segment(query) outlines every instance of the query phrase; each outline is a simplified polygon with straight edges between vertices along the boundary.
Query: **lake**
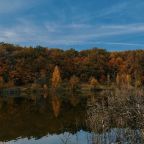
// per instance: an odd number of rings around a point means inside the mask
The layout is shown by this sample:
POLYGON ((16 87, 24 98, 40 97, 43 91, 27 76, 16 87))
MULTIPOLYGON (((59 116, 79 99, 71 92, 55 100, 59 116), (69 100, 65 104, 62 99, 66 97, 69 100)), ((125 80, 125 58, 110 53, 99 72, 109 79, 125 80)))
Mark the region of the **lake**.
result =
POLYGON ((144 143, 144 107, 143 109, 144 101, 144 92, 142 89, 130 90, 117 89, 112 91, 108 90, 105 90, 97 92, 71 92, 62 94, 58 93, 49 94, 47 93, 42 94, 40 93, 31 93, 26 95, 19 93, 11 93, 1 94, 0 99, 0 143, 3 144, 122 144, 120 143, 129 144, 140 144, 144 143))

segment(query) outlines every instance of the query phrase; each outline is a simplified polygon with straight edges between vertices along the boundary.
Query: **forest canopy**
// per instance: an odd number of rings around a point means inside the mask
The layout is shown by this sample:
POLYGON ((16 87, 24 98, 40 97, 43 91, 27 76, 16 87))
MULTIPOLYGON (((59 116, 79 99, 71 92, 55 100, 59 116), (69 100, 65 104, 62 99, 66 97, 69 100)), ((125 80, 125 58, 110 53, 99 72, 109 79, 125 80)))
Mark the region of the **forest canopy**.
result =
POLYGON ((88 82, 91 77, 93 77, 101 83, 107 83, 108 79, 112 82, 123 81, 127 78, 127 79, 132 81, 136 80, 143 84, 144 84, 144 50, 123 51, 119 52, 110 52, 104 49, 94 48, 86 50, 78 51, 72 48, 67 50, 64 50, 56 48, 48 48, 39 46, 35 47, 24 47, 6 43, 0 43, 0 85, 3 83, 12 83, 15 85, 24 85, 36 82, 41 83, 45 83, 50 81, 55 66, 58 66, 61 74, 61 78, 65 81, 68 81, 73 76, 77 77, 81 82, 88 82))

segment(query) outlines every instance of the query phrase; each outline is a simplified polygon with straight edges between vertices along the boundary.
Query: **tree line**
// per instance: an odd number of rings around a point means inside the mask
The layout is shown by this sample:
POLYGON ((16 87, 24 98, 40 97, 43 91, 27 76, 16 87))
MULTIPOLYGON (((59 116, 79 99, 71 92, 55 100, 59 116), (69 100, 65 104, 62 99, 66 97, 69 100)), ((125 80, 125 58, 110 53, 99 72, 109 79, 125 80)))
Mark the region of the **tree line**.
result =
MULTIPOLYGON (((63 82, 69 81, 74 88, 73 82, 79 83, 77 82, 85 83, 91 81, 92 84, 98 83, 105 84, 112 83, 116 83, 119 85, 125 84, 130 85, 134 85, 139 86, 144 84, 144 50, 123 51, 119 52, 116 51, 110 52, 104 49, 96 48, 85 50, 78 51, 72 48, 67 50, 60 49, 56 48, 50 48, 38 46, 36 47, 24 47, 16 45, 5 43, 0 43, 0 88, 4 85, 11 86, 18 86, 30 84, 34 83, 45 84, 51 83, 54 72, 55 67, 56 75, 60 74, 60 78, 58 77, 53 78, 53 81, 63 80, 63 82)), ((53 82, 53 87, 57 86, 53 82)))

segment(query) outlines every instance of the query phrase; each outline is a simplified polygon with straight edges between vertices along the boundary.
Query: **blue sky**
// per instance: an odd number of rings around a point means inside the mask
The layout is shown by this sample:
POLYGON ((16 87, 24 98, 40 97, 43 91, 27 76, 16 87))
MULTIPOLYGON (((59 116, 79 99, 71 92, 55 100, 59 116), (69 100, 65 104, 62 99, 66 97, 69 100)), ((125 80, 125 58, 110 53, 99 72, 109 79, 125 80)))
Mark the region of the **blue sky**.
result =
POLYGON ((144 49, 144 0, 80 0, 0 0, 0 41, 17 44, 25 46, 33 46, 40 45, 50 47, 55 47, 67 49, 70 48, 75 48, 78 50, 90 48, 95 47, 104 48, 110 50, 117 50, 140 49, 144 49))

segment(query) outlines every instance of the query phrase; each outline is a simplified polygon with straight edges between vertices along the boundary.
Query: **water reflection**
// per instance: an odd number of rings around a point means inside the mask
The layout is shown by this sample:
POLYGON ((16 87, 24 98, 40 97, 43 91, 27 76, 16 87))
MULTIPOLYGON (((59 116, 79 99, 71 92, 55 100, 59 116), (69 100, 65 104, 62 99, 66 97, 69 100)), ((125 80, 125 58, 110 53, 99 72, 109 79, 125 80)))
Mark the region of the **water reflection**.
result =
POLYGON ((111 144, 115 143, 118 144, 116 143, 125 144, 142 144, 144 139, 143 140, 143 136, 141 130, 133 130, 126 128, 113 128, 108 131, 101 134, 95 133, 90 133, 89 136, 89 144, 111 144))
MULTIPOLYGON (((26 137, 29 138, 33 137, 36 138, 40 138, 47 135, 49 132, 49 135, 58 134, 60 134, 64 132, 76 133, 78 130, 82 129, 86 129, 84 122, 85 118, 84 117, 85 111, 84 109, 86 100, 82 100, 80 104, 76 108, 71 105, 69 99, 61 99, 60 95, 56 95, 50 94, 52 95, 45 98, 43 95, 30 94, 29 96, 24 97, 20 95, 21 96, 1 96, 0 99, 0 124, 1 122, 0 131, 0 141, 10 141, 20 137, 17 142, 22 140, 22 139, 26 137)), ((31 139, 29 139, 29 143, 31 143, 31 139)))
POLYGON ((121 90, 117 89, 113 91, 108 91, 108 90, 97 92, 93 92, 86 94, 75 92, 66 94, 54 93, 48 94, 46 91, 44 94, 40 93, 33 93, 26 95, 21 94, 0 96, 0 142, 7 142, 7 144, 26 144, 24 143, 44 144, 102 144, 121 143, 140 144, 144 143, 144 111, 143 107, 144 101, 144 94, 143 90, 121 90))
POLYGON ((77 93, 76 92, 74 93, 73 91, 71 94, 70 92, 69 100, 73 107, 74 105, 74 107, 77 106, 79 104, 80 100, 77 93))
POLYGON ((77 132, 74 134, 67 132, 59 134, 48 134, 39 139, 32 137, 28 138, 24 138, 20 137, 18 139, 5 142, 5 144, 43 144, 111 144, 116 143, 136 144, 141 144, 144 142, 143 135, 141 130, 120 129, 119 129, 116 128, 112 129, 111 129, 107 132, 101 134, 97 134, 89 132, 83 131, 82 130, 77 132))
POLYGON ((121 90, 117 89, 114 91, 104 91, 100 92, 97 96, 92 96, 88 99, 87 108, 87 126, 93 133, 93 135, 91 135, 91 139, 92 143, 96 144, 111 143, 131 143, 129 144, 136 143, 143 143, 143 130, 144 112, 143 107, 144 97, 144 93, 140 90, 130 90, 132 91, 125 90, 121 90))
POLYGON ((54 114, 55 117, 59 117, 58 116, 60 112, 61 105, 60 98, 58 96, 54 95, 53 97, 52 95, 52 107, 54 114))

